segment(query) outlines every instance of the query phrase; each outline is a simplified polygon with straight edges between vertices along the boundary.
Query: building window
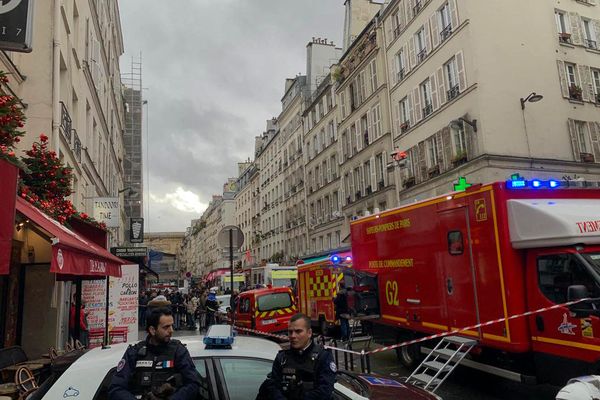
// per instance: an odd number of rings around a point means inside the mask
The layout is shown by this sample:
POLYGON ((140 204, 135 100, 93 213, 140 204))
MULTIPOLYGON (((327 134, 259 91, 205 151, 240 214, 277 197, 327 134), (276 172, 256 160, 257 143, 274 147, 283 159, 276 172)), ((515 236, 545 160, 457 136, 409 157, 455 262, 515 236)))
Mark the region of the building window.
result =
POLYGON ((400 101, 399 105, 399 109, 400 127, 401 133, 403 133, 407 131, 410 127, 409 110, 408 98, 406 97, 400 101))
POLYGON ((600 70, 596 69, 592 69, 591 71, 592 73, 592 77, 594 90, 595 98, 594 100, 596 103, 600 103, 600 70))
POLYGON ((455 158, 458 159, 466 156, 466 136, 463 124, 459 129, 452 129, 452 138, 455 158))
POLYGON ((378 104, 374 107, 373 107, 371 111, 372 127, 373 132, 372 133, 372 139, 376 139, 380 137, 382 133, 381 122, 381 118, 380 105, 378 104))
POLYGON ((370 183, 371 181, 371 168, 370 161, 368 161, 364 164, 363 169, 363 176, 365 184, 365 194, 368 195, 372 193, 372 188, 370 183))
POLYGON ((452 28, 450 11, 450 7, 448 2, 446 2, 439 11, 439 19, 441 31, 440 34, 441 40, 442 42, 448 38, 452 33, 452 28))
POLYGON ((357 108, 358 104, 358 91, 356 87, 355 86, 355 82, 353 82, 349 85, 350 103, 350 112, 354 111, 357 108))
POLYGON ((423 101, 423 114, 424 118, 431 114, 433 111, 430 79, 428 79, 422 83, 420 87, 421 89, 421 94, 423 101))
POLYGON ((588 137, 589 137, 587 129, 587 123, 580 121, 575 121, 575 125, 579 148, 580 153, 587 153, 587 154, 591 153, 590 148, 588 141, 588 137))
POLYGON ((354 169, 354 184, 356 192, 356 199, 360 199, 362 195, 363 191, 363 185, 361 177, 360 168, 358 167, 354 169))
POLYGON ((444 65, 445 75, 446 73, 446 79, 448 83, 449 87, 447 95, 448 100, 451 100, 455 98, 460 94, 458 78, 457 72, 456 59, 454 56, 451 60, 444 65))
POLYGON ((425 36, 425 31, 424 27, 420 27, 422 28, 416 33, 415 37, 415 41, 417 52, 417 63, 419 63, 423 61, 427 56, 427 50, 425 36))
POLYGON ((433 136, 427 140, 427 152, 428 156, 427 159, 427 165, 430 169, 438 165, 439 160, 438 159, 438 144, 436 136, 433 136))
POLYGON ((565 66, 566 73, 569 93, 569 98, 576 100, 582 100, 582 92, 579 86, 576 73, 576 66, 573 64, 566 63, 565 66))
POLYGON ((405 58, 404 49, 400 49, 400 51, 396 54, 395 58, 396 66, 396 82, 399 82, 403 80, 405 76, 406 72, 405 67, 405 58))
POLYGON ((399 14, 397 10, 392 16, 391 20, 393 32, 394 39, 395 37, 396 39, 399 35, 400 37, 401 28, 399 22, 399 14))
POLYGON ((377 71, 376 60, 372 60, 370 63, 370 77, 371 89, 371 93, 375 92, 378 87, 377 75, 377 71))
POLYGON ((595 35, 594 28, 592 24, 592 21, 586 19, 582 19, 583 29, 585 36, 585 46, 591 49, 598 49, 598 47, 597 43, 595 39, 595 35))
POLYGON ((375 160, 376 176, 378 189, 382 189, 385 185, 384 179, 384 175, 385 167, 382 153, 375 155, 375 160))
POLYGON ((571 43, 571 36, 568 30, 569 23, 566 13, 562 11, 556 10, 555 13, 558 34, 559 36, 559 41, 566 43, 571 43))

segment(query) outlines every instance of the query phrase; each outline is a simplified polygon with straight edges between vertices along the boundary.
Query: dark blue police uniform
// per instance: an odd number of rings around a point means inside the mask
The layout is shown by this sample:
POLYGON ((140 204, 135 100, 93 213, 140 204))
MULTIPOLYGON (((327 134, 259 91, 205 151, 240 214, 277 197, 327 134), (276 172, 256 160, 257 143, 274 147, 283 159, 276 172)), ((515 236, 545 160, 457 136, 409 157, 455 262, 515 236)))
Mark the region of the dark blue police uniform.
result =
POLYGON ((330 351, 313 342, 307 348, 301 351, 292 349, 280 351, 276 357, 272 367, 271 378, 272 383, 268 390, 270 398, 276 400, 330 400, 332 397, 337 368, 332 355, 330 351))
POLYGON ((165 383, 169 383, 177 389, 171 400, 195 400, 199 394, 200 382, 200 376, 195 367, 188 351, 180 341, 172 339, 167 343, 156 345, 150 344, 148 336, 146 340, 128 348, 119 363, 113 376, 109 390, 109 399, 114 400, 132 400, 139 399, 145 394, 165 383))

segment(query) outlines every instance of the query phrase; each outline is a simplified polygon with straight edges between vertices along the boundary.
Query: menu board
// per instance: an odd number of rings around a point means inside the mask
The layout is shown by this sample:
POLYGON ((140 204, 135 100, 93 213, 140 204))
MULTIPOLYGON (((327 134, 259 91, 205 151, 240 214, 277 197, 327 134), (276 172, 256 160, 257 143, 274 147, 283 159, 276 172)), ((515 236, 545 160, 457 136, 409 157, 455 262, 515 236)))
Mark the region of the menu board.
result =
MULTIPOLYGON (((109 318, 108 323, 110 343, 133 342, 138 341, 138 312, 139 290, 139 265, 123 265, 121 268, 123 277, 119 278, 111 277, 109 285, 109 318)), ((106 299, 106 280, 92 280, 82 282, 82 299, 88 314, 87 318, 89 331, 89 347, 93 348, 102 345, 104 332, 106 311, 105 305, 106 299)))

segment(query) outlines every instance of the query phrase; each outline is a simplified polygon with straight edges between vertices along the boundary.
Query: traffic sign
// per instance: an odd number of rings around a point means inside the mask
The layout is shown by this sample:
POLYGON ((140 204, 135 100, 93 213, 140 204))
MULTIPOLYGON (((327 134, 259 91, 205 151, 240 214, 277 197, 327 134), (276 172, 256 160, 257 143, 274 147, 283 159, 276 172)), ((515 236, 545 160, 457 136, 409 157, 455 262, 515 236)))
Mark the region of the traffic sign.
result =
POLYGON ((244 237, 243 233, 240 228, 236 226, 231 225, 223 227, 218 235, 217 239, 218 245, 222 248, 227 248, 231 247, 234 249, 240 249, 244 241, 244 237))

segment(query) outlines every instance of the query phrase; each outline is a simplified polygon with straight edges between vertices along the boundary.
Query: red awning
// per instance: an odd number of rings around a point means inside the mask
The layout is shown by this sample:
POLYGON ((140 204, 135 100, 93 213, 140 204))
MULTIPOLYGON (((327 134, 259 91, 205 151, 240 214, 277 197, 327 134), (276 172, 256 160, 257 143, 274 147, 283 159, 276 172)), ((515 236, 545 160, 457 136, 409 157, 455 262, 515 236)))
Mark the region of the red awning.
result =
POLYGON ((17 197, 16 210, 31 220, 50 235, 52 243, 52 256, 50 272, 62 275, 89 276, 108 276, 121 277, 121 266, 130 263, 113 255, 107 250, 75 233, 48 216, 24 199, 17 197))

